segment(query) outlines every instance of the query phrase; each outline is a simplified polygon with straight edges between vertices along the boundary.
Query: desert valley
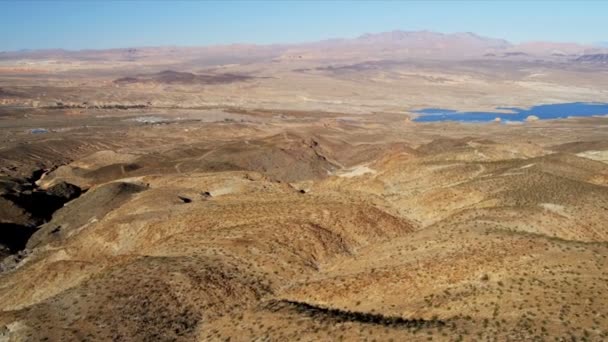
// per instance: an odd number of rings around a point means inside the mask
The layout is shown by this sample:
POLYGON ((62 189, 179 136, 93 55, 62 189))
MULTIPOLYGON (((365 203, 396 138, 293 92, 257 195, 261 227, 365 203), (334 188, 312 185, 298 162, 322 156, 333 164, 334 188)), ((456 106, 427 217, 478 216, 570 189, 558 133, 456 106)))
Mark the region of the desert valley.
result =
POLYGON ((230 45, 199 47, 153 47, 101 50, 38 50, 0 53, 0 341, 483 341, 608 341, 608 48, 570 43, 514 43, 473 34, 393 31, 310 43, 275 45, 230 45), (451 111, 485 114, 484 120, 432 119, 451 111), (541 105, 563 105, 554 117, 544 117, 541 105), (515 107, 525 113, 511 119, 515 107))

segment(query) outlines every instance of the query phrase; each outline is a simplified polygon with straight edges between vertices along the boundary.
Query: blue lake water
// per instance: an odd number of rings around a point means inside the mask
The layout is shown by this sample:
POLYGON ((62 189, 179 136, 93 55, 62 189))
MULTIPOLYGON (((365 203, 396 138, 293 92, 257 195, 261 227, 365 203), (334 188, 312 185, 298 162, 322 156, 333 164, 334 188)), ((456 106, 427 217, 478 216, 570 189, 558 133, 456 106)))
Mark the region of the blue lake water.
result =
POLYGON ((488 122, 499 118, 503 121, 514 121, 518 122, 525 121, 527 117, 533 115, 542 120, 551 119, 556 119, 572 117, 581 117, 603 115, 608 115, 608 103, 601 103, 576 102, 572 103, 552 104, 539 105, 527 109, 511 107, 499 107, 496 109, 507 112, 463 112, 447 109, 429 108, 416 111, 414 112, 421 115, 413 121, 422 122, 454 121, 467 122, 488 122))

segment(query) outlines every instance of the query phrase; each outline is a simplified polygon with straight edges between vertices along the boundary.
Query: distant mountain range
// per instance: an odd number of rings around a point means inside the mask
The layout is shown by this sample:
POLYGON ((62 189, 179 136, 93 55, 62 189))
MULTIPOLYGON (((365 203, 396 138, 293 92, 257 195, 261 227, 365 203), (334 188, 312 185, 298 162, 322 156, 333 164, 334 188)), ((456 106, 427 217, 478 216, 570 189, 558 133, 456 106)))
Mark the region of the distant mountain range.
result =
POLYGON ((586 54, 581 56, 576 59, 577 62, 592 63, 596 64, 597 63, 608 64, 608 53, 605 53, 601 54, 586 54))
POLYGON ((240 44, 200 47, 147 47, 139 48, 71 51, 59 49, 41 50, 26 50, 11 52, 0 52, 0 60, 29 59, 82 59, 132 61, 156 59, 185 59, 204 62, 217 59, 228 59, 230 63, 237 63, 271 59, 276 61, 295 60, 339 60, 394 59, 412 58, 435 59, 505 58, 512 59, 563 58, 574 59, 584 55, 608 54, 608 45, 604 48, 598 45, 583 45, 574 43, 554 42, 528 42, 520 44, 513 44, 505 40, 480 36, 471 32, 447 34, 429 31, 391 31, 391 32, 367 33, 352 39, 332 39, 300 44, 286 44, 264 45, 240 44))
POLYGON ((442 59, 498 58, 519 59, 554 59, 559 58, 574 59, 587 54, 606 54, 608 50, 595 46, 564 42, 528 42, 520 44, 513 44, 506 40, 480 36, 471 32, 447 34, 429 31, 393 31, 380 33, 368 33, 352 39, 334 39, 312 43, 288 46, 287 50, 280 58, 285 59, 321 59, 332 58, 337 59, 364 58, 391 59, 411 58, 442 59))

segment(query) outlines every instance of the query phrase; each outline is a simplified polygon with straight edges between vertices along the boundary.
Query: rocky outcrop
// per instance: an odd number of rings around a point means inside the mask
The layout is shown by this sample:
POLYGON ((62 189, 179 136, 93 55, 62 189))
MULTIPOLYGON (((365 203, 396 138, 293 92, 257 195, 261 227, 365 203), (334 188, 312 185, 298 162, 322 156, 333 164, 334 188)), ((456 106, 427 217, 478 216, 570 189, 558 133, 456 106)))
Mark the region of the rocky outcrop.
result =
MULTIPOLYGON (((53 216, 51 221, 43 225, 27 242, 27 248, 34 248, 52 241, 61 239, 69 235, 69 232, 77 229, 88 223, 92 220, 99 220, 109 212, 116 208, 129 199, 132 195, 145 189, 143 186, 135 184, 122 182, 114 182, 99 186, 90 190, 84 195, 75 201, 57 211, 53 216)), ((61 183, 48 189, 58 192, 65 187, 61 183)))
POLYGON ((81 189, 75 185, 63 182, 58 183, 47 190, 38 189, 35 184, 28 181, 9 178, 4 178, 1 183, 0 192, 0 260, 11 254, 17 253, 24 249, 31 235, 36 231, 38 226, 50 220, 54 212, 61 208, 64 204, 80 195, 81 189))

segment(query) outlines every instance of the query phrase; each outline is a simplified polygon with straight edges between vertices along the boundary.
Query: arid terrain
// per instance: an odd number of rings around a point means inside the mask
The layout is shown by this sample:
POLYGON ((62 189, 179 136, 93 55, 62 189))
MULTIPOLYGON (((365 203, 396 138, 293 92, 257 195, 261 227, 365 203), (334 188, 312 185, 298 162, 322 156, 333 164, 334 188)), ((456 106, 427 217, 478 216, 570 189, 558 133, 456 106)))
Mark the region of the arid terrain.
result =
POLYGON ((414 122, 417 109, 479 110, 574 102, 608 102, 608 49, 564 43, 527 43, 517 45, 468 33, 445 35, 434 32, 392 32, 297 45, 139 48, 89 51, 44 50, 0 53, 0 341, 608 341, 608 116, 503 123, 414 122))

